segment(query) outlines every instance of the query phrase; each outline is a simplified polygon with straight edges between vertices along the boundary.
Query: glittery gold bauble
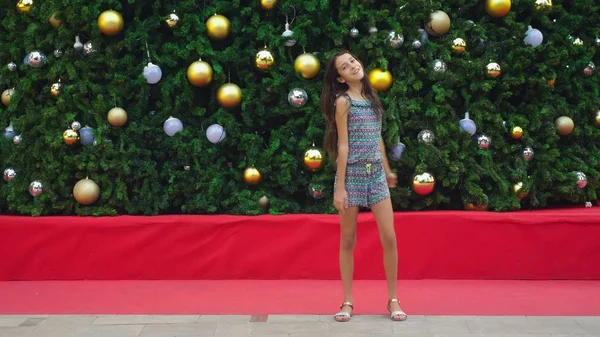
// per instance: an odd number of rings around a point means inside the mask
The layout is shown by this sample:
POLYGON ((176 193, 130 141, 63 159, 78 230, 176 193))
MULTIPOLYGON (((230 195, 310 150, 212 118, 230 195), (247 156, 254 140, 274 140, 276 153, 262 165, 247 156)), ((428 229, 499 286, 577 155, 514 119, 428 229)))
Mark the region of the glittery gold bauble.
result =
POLYGON ((57 97, 61 95, 62 91, 62 84, 60 83, 54 83, 53 85, 52 83, 50 90, 51 94, 53 97, 57 97))
POLYGON ((10 105, 11 100, 11 96, 14 94, 15 90, 11 88, 12 89, 8 89, 4 90, 1 96, 1 100, 3 104, 7 107, 10 105))
POLYGON ((100 193, 100 187, 92 180, 87 178, 78 181, 75 185, 73 189, 73 195, 75 199, 79 204, 86 205, 90 205, 94 203, 98 200, 100 193))
POLYGON ((273 9, 276 5, 277 4, 277 0, 259 0, 260 2, 261 8, 265 10, 269 10, 273 9))
POLYGON ((512 138, 514 139, 518 139, 522 138, 523 134, 523 130, 521 127, 517 126, 516 126, 512 128, 510 133, 512 138))
POLYGON ((173 12, 166 17, 165 22, 169 28, 175 28, 180 20, 178 16, 175 12, 173 12))
POLYGON ((536 0, 535 3, 535 7, 537 10, 546 11, 550 10, 552 7, 552 0, 536 0))
POLYGON ((449 31, 451 23, 449 16, 445 12, 438 10, 430 14, 429 21, 425 25, 425 29, 428 34, 432 36, 441 36, 445 34, 449 31))
POLYGON ((33 0, 19 0, 16 5, 17 11, 22 14, 25 14, 30 12, 32 8, 33 2, 33 0))
POLYGON ((461 53, 465 51, 467 46, 466 41, 462 38, 457 38, 453 40, 452 49, 457 53, 461 53))
POLYGON ((102 13, 98 18, 97 23, 99 28, 102 33, 108 36, 112 36, 116 35, 120 33, 124 27, 124 21, 122 16, 119 12, 112 10, 107 10, 102 13))
POLYGON ((595 125, 598 127, 600 127, 600 110, 598 110, 595 115, 595 125))
POLYGON ((236 107, 240 104, 242 97, 242 93, 240 88, 236 84, 230 83, 226 83, 219 88, 217 94, 217 99, 220 105, 225 108, 231 108, 236 107))
POLYGON ((107 117, 109 123, 113 126, 117 127, 122 126, 126 124, 128 118, 127 114, 125 110, 119 107, 115 107, 110 110, 107 117))
POLYGON ((379 68, 375 68, 369 72, 368 77, 371 84, 374 89, 378 91, 387 91, 392 85, 392 76, 390 72, 386 70, 384 71, 379 68))
POLYGON ((307 79, 311 79, 315 77, 319 73, 320 67, 320 62, 313 54, 309 53, 303 53, 296 58, 294 66, 296 72, 300 74, 303 78, 307 79))
POLYGON ((325 160, 325 156, 324 152, 320 149, 315 147, 310 147, 304 154, 304 164, 307 169, 311 171, 315 172, 319 170, 324 166, 325 160))
POLYGON ((227 38, 230 33, 230 29, 231 25, 229 20, 225 16, 216 14, 207 19, 206 26, 208 35, 211 39, 218 40, 222 40, 227 38))
POLYGON ((509 13, 511 8, 511 0, 486 0, 486 3, 485 8, 488 14, 493 17, 503 17, 509 13))
POLYGON ((525 190, 524 192, 523 183, 521 182, 519 182, 514 185, 513 186, 513 192, 516 197, 520 199, 522 199, 528 196, 528 194, 525 190))
POLYGON ((213 71, 212 67, 207 62, 199 60, 194 62, 188 67, 187 72, 187 77, 190 83, 195 86, 202 87, 208 85, 212 81, 213 71))
POLYGON ((555 122, 557 130, 558 133, 562 136, 566 136, 570 134, 573 131, 574 127, 574 123, 572 119, 566 116, 562 116, 557 118, 555 122))
POLYGON ((244 181, 249 185, 254 185, 258 184, 261 180, 261 173, 254 167, 249 167, 245 169, 244 174, 244 181))
POLYGON ((435 180, 433 176, 426 172, 421 174, 414 176, 413 183, 413 188, 416 193, 423 196, 430 194, 434 189, 435 184, 435 180))
POLYGON ((274 57, 272 53, 265 47, 265 48, 261 50, 256 54, 255 59, 255 65, 257 69, 265 71, 271 68, 274 64, 274 57))
POLYGON ((490 62, 486 67, 488 75, 495 78, 501 75, 501 68, 499 64, 495 62, 490 62))
POLYGON ((79 136, 77 132, 71 129, 67 129, 63 134, 63 138, 64 142, 68 145, 72 145, 77 143, 79 140, 79 136))
POLYGON ((269 206, 269 201, 268 197, 263 195, 261 198, 259 198, 258 202, 261 207, 266 208, 269 206))
POLYGON ((62 24, 62 22, 58 19, 57 18, 58 12, 54 12, 50 18, 49 17, 49 22, 52 27, 55 28, 59 28, 62 24))

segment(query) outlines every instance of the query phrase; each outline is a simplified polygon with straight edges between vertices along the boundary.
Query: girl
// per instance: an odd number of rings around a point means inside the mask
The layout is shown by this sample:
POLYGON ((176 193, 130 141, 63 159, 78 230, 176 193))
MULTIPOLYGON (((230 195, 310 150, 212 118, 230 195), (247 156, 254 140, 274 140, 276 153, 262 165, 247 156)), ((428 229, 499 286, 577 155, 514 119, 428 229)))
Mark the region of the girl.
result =
POLYGON ((389 188, 396 186, 397 178, 389 167, 381 134, 383 107, 375 91, 364 73, 363 65, 356 57, 348 52, 342 52, 333 56, 327 65, 320 105, 326 121, 325 148, 332 158, 336 158, 337 168, 334 186, 334 204, 340 215, 341 225, 341 237, 339 259, 344 298, 340 311, 334 315, 335 321, 348 322, 353 314, 352 282, 354 261, 353 257, 356 240, 356 228, 359 206, 370 208, 375 216, 384 253, 383 258, 388 290, 388 298, 387 309, 390 313, 390 318, 395 321, 407 320, 407 316, 402 310, 396 294, 398 256, 389 188))

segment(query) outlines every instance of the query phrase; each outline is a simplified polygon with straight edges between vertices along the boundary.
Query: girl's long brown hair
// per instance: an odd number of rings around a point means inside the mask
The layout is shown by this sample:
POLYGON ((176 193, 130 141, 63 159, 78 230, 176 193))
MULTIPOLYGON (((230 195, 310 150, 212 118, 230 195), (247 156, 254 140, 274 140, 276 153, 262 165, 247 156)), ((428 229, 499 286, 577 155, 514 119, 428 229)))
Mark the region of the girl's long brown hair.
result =
MULTIPOLYGON (((325 76, 323 81, 324 85, 320 98, 320 107, 325 119, 326 125, 324 144, 325 151, 329 154, 329 158, 333 159, 337 159, 338 141, 337 127, 335 117, 335 104, 336 100, 340 95, 344 95, 349 88, 347 84, 338 82, 339 75, 335 63, 338 57, 345 54, 350 54, 359 62, 361 61, 348 51, 341 51, 332 56, 328 62, 326 68, 325 76)), ((383 107, 376 91, 373 90, 363 65, 363 70, 365 71, 365 75, 361 81, 362 85, 362 95, 369 100, 378 117, 381 119, 383 115, 383 107)))

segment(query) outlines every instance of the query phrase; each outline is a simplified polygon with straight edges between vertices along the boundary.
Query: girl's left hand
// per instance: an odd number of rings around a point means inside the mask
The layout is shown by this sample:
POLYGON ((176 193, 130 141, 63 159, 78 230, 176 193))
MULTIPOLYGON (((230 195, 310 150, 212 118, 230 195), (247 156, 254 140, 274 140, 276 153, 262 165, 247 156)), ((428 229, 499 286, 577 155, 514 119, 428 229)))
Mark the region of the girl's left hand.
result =
POLYGON ((397 185, 397 177, 395 173, 391 172, 390 172, 386 174, 386 178, 388 185, 389 188, 395 188, 397 185))

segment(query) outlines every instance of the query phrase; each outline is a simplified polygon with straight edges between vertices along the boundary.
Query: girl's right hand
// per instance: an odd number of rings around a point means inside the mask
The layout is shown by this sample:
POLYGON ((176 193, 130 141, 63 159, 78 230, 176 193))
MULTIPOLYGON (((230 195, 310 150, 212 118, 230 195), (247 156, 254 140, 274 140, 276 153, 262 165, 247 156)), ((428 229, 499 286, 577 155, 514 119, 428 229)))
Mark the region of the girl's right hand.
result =
POLYGON ((348 197, 347 193, 345 189, 339 189, 335 192, 334 199, 334 205, 340 214, 344 214, 346 209, 348 208, 348 197))

